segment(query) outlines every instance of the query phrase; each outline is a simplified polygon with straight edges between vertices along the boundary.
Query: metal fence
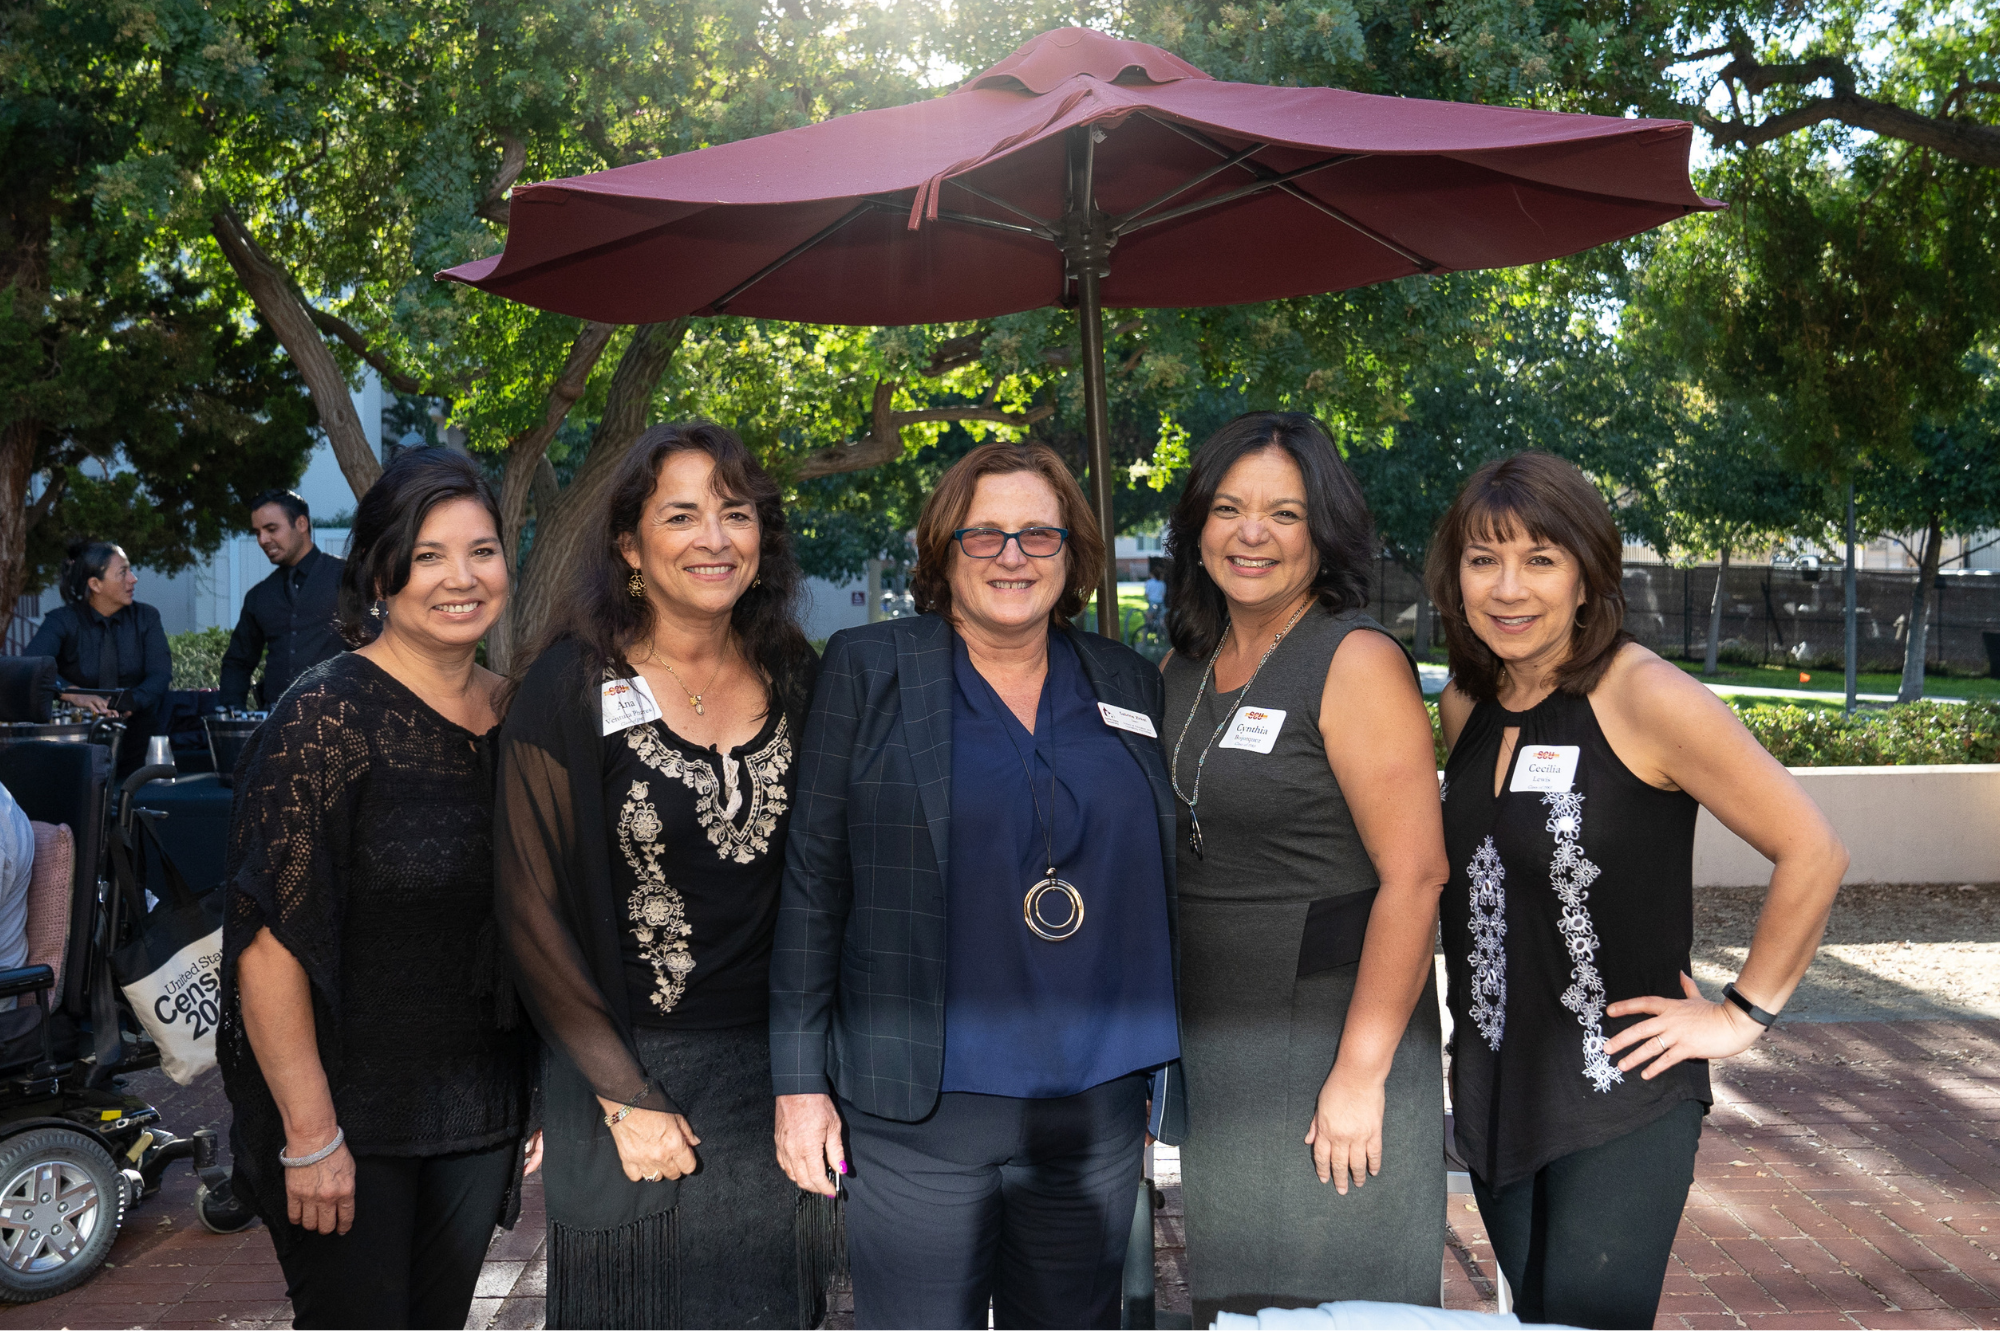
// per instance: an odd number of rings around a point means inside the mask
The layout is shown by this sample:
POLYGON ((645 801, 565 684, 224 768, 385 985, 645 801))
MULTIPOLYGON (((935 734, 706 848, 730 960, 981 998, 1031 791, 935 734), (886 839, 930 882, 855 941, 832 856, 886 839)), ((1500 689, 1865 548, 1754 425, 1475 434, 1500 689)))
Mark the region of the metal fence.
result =
POLYGON ((13 616, 0 643, 0 655, 15 656, 22 654, 39 625, 40 613, 40 595, 23 595, 17 599, 13 616))
MULTIPOLYGON (((1844 590, 1841 570, 1752 565, 1730 567, 1724 593, 1720 651, 1724 661, 1759 664, 1796 664, 1808 669, 1844 666, 1844 590)), ((1646 645, 1668 657, 1699 659, 1705 652, 1717 567, 1629 563, 1623 568, 1628 629, 1646 645)), ((1928 666, 1959 673, 1983 673, 1994 667, 1984 634, 2000 634, 2000 571, 1946 569, 1926 598, 1928 666)), ((1900 671, 1917 572, 1861 570, 1857 571, 1857 620, 1860 668, 1872 671, 1900 671)), ((1418 581, 1410 572, 1385 557, 1378 561, 1370 613, 1408 638, 1415 633, 1418 581)), ((1442 633, 1433 624, 1433 645, 1442 645, 1442 633)))

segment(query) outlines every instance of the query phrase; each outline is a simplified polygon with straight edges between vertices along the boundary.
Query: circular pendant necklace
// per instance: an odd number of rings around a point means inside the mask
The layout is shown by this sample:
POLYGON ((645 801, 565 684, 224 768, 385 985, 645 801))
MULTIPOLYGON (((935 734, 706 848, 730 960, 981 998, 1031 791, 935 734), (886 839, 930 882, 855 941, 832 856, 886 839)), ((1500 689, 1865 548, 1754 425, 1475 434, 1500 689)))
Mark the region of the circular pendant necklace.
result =
MULTIPOLYGON (((1039 797, 1030 768, 1003 715, 999 721, 1022 766, 1045 845, 1045 875, 1029 887, 1023 902, 1024 923, 1031 933, 1047 942, 1063 942, 1077 934, 1085 917, 1085 902, 1078 890, 1058 875, 1053 846, 1053 818, 1056 790, 1054 763, 1053 703, 1051 699, 1048 722, 1050 783, 1050 805, 1047 818, 1043 816, 1039 797)), ((1009 710, 988 681, 987 689, 1003 712, 1009 710)), ((1041 724, 1041 711, 1038 703, 1037 722, 1041 724)))
POLYGON ((1178 782, 1179 760, 1189 729, 1202 701, 1218 660, 1233 631, 1233 623, 1226 620, 1222 638, 1206 666, 1188 715, 1176 745, 1170 770, 1170 781, 1175 794, 1190 810, 1191 830, 1188 844, 1199 861, 1205 858, 1205 849, 1197 811, 1202 774, 1210 751, 1236 714, 1236 709, 1276 648, 1316 598, 1308 597, 1274 636, 1247 680, 1236 693, 1202 750, 1198 759, 1192 794, 1183 793, 1178 782))

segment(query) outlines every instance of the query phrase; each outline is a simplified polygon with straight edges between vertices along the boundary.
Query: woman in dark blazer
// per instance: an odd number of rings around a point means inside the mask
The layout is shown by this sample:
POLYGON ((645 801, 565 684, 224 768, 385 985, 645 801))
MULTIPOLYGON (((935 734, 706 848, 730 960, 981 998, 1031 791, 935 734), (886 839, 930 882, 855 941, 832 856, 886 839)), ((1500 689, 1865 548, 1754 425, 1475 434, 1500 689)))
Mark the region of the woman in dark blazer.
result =
POLYGON ((123 716, 127 727, 118 752, 117 775, 122 777, 140 766, 171 683, 171 657, 158 609, 134 600, 138 578, 122 548, 108 542, 79 540, 70 546, 59 586, 64 603, 45 617, 22 655, 55 657, 63 699, 94 714, 123 716), (121 690, 116 698, 70 690, 121 690))
POLYGON ((1151 1094, 1154 1132, 1171 1141, 1169 1066, 1179 1055, 1175 1010, 1172 794, 1156 742, 1162 698, 1159 673, 1130 649, 1072 628, 1104 549, 1083 495, 1057 455, 1043 445, 994 443, 977 448, 944 476, 920 517, 914 595, 921 615, 843 631, 830 640, 806 728, 772 966, 772 1038, 779 1160, 800 1188, 829 1195, 844 1185, 857 1326, 969 1327, 998 1326, 1114 1326, 1151 1094))

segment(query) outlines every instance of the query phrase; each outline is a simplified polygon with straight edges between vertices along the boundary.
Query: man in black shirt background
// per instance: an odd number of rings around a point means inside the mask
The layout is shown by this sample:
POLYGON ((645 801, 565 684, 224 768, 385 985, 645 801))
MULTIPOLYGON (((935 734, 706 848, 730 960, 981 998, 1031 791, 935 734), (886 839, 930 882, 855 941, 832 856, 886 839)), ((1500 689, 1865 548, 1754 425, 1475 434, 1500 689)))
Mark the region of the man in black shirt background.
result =
POLYGON ((259 708, 274 705, 301 672, 347 649, 334 626, 337 597, 345 561, 321 551, 314 544, 308 505, 297 493, 273 489, 257 496, 251 503, 251 526, 260 546, 277 569, 246 594, 240 618, 220 667, 220 704, 234 709, 246 706, 259 657, 267 653, 264 674, 256 689, 259 708))

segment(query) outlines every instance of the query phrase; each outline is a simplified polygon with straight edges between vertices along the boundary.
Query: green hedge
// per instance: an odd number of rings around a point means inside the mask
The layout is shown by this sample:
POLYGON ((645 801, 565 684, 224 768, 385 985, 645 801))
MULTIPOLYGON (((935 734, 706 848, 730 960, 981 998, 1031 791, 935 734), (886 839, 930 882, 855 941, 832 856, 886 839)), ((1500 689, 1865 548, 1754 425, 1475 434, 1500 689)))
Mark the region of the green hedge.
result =
POLYGON ((168 636, 168 641, 172 663, 172 688, 188 690, 219 687, 219 667, 231 635, 227 628, 212 627, 168 636))
POLYGON ((1784 765, 1795 767, 1921 765, 2000 762, 2000 705, 1988 702, 1951 703, 1917 702, 1882 708, 1863 708, 1850 717, 1835 707, 1763 703, 1740 697, 1731 703, 1747 727, 1784 765))
MULTIPOLYGON (((1752 734, 1787 767, 1920 765, 2000 762, 2000 704, 1977 702, 1963 704, 1920 702, 1884 708, 1864 708, 1850 718, 1835 707, 1778 704, 1740 696, 1729 701, 1752 734)), ((1438 766, 1444 767, 1446 753, 1435 703, 1429 703, 1438 766)))

